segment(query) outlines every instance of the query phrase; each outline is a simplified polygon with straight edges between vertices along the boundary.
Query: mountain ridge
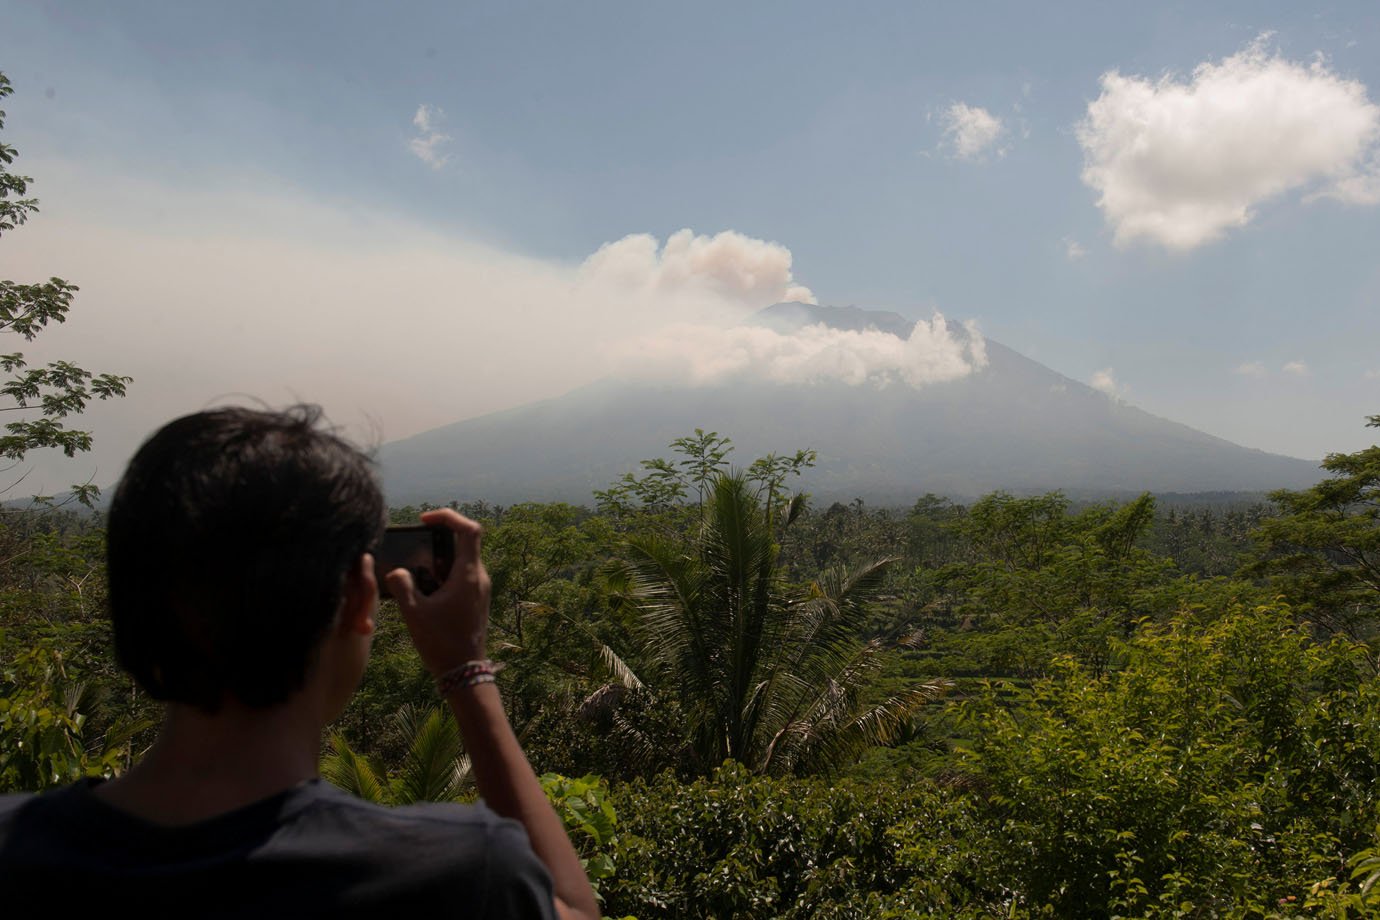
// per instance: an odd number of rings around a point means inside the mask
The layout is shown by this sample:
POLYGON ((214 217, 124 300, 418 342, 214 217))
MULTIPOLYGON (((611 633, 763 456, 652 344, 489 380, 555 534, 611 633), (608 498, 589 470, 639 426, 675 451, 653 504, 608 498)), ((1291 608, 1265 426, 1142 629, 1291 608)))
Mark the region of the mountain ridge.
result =
MULTIPOLYGON (((819 462, 799 483, 821 500, 862 498, 881 503, 908 503, 926 491, 963 499, 1000 489, 1025 494, 1059 489, 1074 497, 1117 497, 1142 492, 1255 492, 1307 486, 1320 477, 1316 464, 1245 447, 1151 414, 1077 382, 993 340, 985 339, 987 365, 963 377, 915 388, 899 383, 881 387, 828 382, 793 384, 742 381, 701 386, 638 382, 607 378, 556 397, 446 425, 382 446, 379 457, 391 502, 566 500, 581 504, 647 458, 668 455, 667 444, 699 427, 733 438, 737 463, 745 465, 764 453, 814 448, 819 462)), ((787 303, 762 309, 747 321, 786 334, 815 323, 857 332, 871 329, 905 338, 915 322, 893 312, 787 303)), ((948 323, 949 333, 960 340, 969 334, 959 324, 948 323)))

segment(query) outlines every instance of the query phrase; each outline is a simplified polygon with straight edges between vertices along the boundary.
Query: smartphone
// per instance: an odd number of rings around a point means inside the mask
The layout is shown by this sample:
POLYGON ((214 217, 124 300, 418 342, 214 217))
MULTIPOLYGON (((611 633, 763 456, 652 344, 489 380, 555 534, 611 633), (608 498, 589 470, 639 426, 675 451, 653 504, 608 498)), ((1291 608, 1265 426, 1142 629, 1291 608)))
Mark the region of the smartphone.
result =
POLYGON ((448 576, 454 559, 454 535, 450 529, 438 525, 388 526, 375 554, 375 571, 381 599, 390 597, 384 579, 385 574, 397 568, 406 568, 411 572, 417 589, 423 595, 430 595, 442 585, 448 576))

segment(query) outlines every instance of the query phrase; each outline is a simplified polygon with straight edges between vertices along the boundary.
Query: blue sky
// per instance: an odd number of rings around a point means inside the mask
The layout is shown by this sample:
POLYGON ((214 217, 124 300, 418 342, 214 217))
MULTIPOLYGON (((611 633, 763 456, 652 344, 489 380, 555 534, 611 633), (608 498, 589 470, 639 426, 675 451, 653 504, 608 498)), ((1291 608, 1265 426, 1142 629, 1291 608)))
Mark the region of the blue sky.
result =
POLYGON ((1372 443, 1362 417, 1380 411, 1380 9, 1373 4, 654 4, 0 3, 0 67, 15 84, 4 131, 45 210, 0 244, 0 275, 61 274, 83 285, 69 325, 34 345, 137 378, 129 397, 90 416, 101 446, 90 462, 113 473, 142 435, 165 418, 228 394, 317 400, 345 424, 388 438, 569 389, 664 341, 723 342, 681 329, 723 322, 798 284, 823 303, 894 309, 923 320, 937 310, 1112 396, 1246 445, 1311 458, 1372 443), (680 229, 694 231, 683 260, 626 238, 649 233, 659 246, 680 229), (598 272, 585 261, 611 243, 598 272))

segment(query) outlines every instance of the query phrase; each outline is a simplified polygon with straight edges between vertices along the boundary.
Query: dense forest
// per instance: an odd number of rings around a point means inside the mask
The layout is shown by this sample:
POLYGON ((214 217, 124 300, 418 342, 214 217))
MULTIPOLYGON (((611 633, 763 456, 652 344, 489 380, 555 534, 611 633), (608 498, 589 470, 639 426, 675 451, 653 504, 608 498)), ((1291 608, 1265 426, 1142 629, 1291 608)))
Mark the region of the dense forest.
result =
MULTIPOLYGON (((579 845, 610 917, 1364 916, 1376 904, 1368 886, 1380 875, 1380 689, 1375 646, 1380 580, 1380 447, 1328 458, 1320 484, 1255 504, 1158 507, 1155 498, 1078 506, 1063 496, 992 494, 964 506, 927 494, 907 508, 872 508, 860 501, 817 508, 790 486, 814 455, 768 456, 737 467, 729 439, 699 430, 595 497, 596 505, 458 503, 486 526, 485 555, 494 583, 491 644, 513 723, 579 845)), ((6 512, 0 532, 0 790, 35 790, 125 768, 152 739, 156 710, 114 666, 105 616, 101 516, 43 506, 6 512)), ((322 750, 324 775, 358 794, 384 803, 471 797, 463 747, 395 613, 385 606, 365 683, 322 750)), ((404 507, 392 517, 411 523, 421 508, 404 507)))

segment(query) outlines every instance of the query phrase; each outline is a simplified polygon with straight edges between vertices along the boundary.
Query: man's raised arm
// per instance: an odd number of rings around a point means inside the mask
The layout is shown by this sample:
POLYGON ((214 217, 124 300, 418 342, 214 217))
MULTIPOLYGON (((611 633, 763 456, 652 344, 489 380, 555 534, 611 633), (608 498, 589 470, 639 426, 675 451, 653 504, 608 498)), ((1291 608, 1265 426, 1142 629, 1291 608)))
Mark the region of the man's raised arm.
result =
MULTIPOLYGON (((551 874, 558 914, 570 920, 598 920, 600 913, 596 898, 561 821, 547 799, 509 723, 496 684, 490 680, 453 680, 445 696, 457 719, 480 794, 491 809, 524 825, 536 855, 551 874)), ((485 659, 491 583, 480 556, 482 528, 478 523, 447 508, 423 513, 423 523, 448 527, 455 533, 456 553, 450 574, 443 586, 427 598, 417 594, 409 572, 402 568, 386 574, 389 591, 397 598, 414 643, 428 671, 437 679, 485 659)), ((480 665, 474 676, 484 672, 480 665)))

